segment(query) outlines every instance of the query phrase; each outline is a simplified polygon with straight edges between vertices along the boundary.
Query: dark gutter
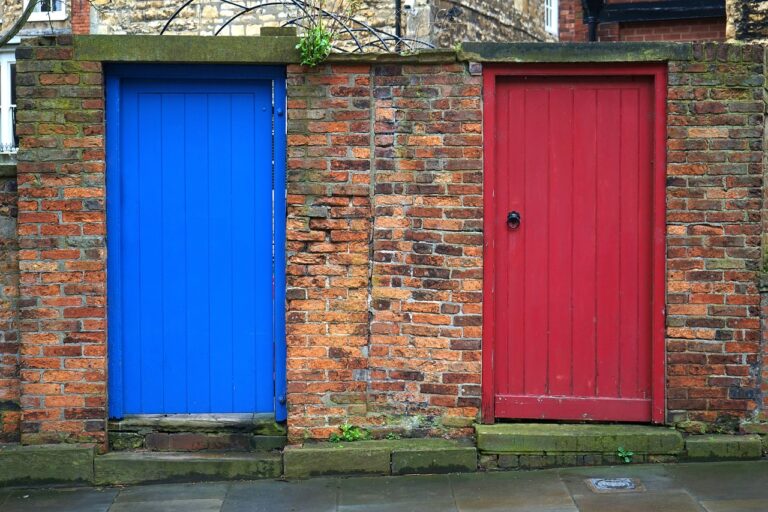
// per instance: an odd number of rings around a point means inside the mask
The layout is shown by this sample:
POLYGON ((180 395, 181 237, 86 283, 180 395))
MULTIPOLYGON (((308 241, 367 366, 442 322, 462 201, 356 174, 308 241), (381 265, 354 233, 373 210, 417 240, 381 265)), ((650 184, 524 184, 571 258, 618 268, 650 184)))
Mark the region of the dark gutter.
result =
POLYGON ((658 1, 623 3, 615 3, 605 4, 599 14, 599 22, 641 22, 675 20, 683 20, 717 18, 722 18, 726 17, 725 0, 671 0, 667 1, 658 1))

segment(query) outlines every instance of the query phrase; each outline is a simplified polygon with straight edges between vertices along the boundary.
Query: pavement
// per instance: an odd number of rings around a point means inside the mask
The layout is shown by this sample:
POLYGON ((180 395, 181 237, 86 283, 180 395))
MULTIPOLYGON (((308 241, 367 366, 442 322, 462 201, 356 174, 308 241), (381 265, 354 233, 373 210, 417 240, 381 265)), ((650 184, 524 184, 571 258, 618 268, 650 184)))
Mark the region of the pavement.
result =
POLYGON ((768 460, 761 461, 573 468, 552 470, 387 477, 318 478, 298 481, 263 481, 187 484, 167 484, 96 488, 68 488, 0 489, 0 512, 258 512, 316 511, 321 512, 475 512, 768 512, 768 460), (632 492, 594 493, 585 482, 587 478, 633 478, 639 490, 632 492))

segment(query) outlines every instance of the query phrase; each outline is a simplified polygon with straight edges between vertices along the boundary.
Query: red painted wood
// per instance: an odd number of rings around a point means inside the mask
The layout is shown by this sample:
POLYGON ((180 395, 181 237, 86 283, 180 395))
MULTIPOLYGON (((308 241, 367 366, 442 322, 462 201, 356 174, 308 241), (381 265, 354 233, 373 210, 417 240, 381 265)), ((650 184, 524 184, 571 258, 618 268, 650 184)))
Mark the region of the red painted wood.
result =
POLYGON ((496 397, 495 406, 497 417, 539 419, 611 421, 616 421, 618 416, 621 421, 634 422, 647 422, 651 414, 651 402, 643 399, 562 397, 543 396, 539 397, 529 396, 502 395, 496 397))
MULTIPOLYGON (((493 277, 496 269, 495 254, 495 239, 491 236, 484 236, 483 247, 483 324, 481 394, 481 421, 486 424, 495 422, 494 400, 495 394, 495 380, 496 372, 494 363, 495 351, 494 343, 496 330, 495 311, 496 303, 493 299, 495 290, 493 277)), ((494 169, 496 161, 494 151, 485 151, 483 183, 484 191, 484 225, 487 232, 495 232, 494 223, 499 217, 496 207, 496 190, 494 169)), ((496 127, 496 103, 495 89, 496 75, 492 73, 484 73, 483 79, 484 95, 483 111, 484 123, 484 138, 486 147, 493 148, 497 146, 496 127)))
POLYGON ((485 422, 495 417, 632 421, 663 421, 664 181, 658 154, 663 154, 663 114, 657 114, 659 89, 665 85, 663 72, 656 67, 513 66, 485 68, 486 204, 483 413, 485 422), (523 224, 515 231, 506 225, 507 211, 520 211, 523 224))
POLYGON ((659 66, 655 68, 653 97, 654 105, 654 116, 653 139, 654 155, 652 164, 653 170, 653 211, 652 308, 651 314, 652 330, 652 420, 656 423, 663 423, 665 419, 666 352, 665 347, 665 304, 666 282, 665 278, 666 194, 666 116, 667 94, 667 66, 659 66))

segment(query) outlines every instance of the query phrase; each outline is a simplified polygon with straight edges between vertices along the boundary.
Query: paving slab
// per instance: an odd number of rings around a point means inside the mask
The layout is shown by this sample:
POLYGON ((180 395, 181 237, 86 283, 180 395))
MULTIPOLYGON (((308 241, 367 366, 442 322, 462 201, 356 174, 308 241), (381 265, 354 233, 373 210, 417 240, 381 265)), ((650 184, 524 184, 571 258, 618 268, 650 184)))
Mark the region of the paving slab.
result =
POLYGON ((109 510, 109 512, 220 512, 222 504, 222 500, 216 499, 193 499, 191 500, 175 500, 144 502, 124 502, 114 504, 109 510))
POLYGON ((222 512, 294 512, 308 510, 315 512, 335 512, 337 508, 337 499, 339 480, 330 478, 318 478, 304 481, 283 481, 271 480, 237 483, 231 484, 222 508, 222 512))
POLYGON ((358 510, 424 510, 425 504, 436 510, 455 510, 451 489, 451 483, 447 475, 413 475, 402 477, 370 478, 353 478, 341 480, 339 488, 339 511, 358 510))
POLYGON ((701 504, 708 512, 764 512, 768 510, 768 498, 764 499, 744 500, 728 500, 706 501, 702 501, 701 504))
POLYGON ((768 497, 768 462, 763 461, 747 462, 691 463, 672 465, 667 465, 667 470, 679 485, 689 491, 700 500, 757 499, 764 499, 768 497))
POLYGON ((114 503, 133 502, 143 502, 177 500, 224 499, 229 488, 229 484, 225 483, 210 483, 206 484, 194 483, 186 484, 159 484, 142 486, 130 487, 122 489, 116 498, 114 503))
POLYGON ((647 512, 651 511, 678 512, 706 512, 686 491, 678 491, 621 493, 611 494, 598 494, 587 491, 583 494, 574 494, 573 498, 581 512, 647 512))
POLYGON ((672 476, 665 465, 622 465, 620 466, 612 466, 565 468, 558 470, 560 477, 572 494, 581 494, 588 490, 584 479, 593 478, 634 478, 639 479, 648 491, 655 492, 674 490, 681 490, 681 486, 672 476))
POLYGON ((45 511, 68 512, 105 512, 109 509, 118 493, 117 489, 80 488, 78 489, 20 489, 12 491, 8 496, 2 507, 2 512, 41 512, 45 511))
POLYGON ((576 507, 565 485, 560 479, 556 471, 539 471, 535 472, 495 473, 485 473, 449 475, 459 512, 483 511, 488 512, 498 511, 511 512, 579 512, 576 507))

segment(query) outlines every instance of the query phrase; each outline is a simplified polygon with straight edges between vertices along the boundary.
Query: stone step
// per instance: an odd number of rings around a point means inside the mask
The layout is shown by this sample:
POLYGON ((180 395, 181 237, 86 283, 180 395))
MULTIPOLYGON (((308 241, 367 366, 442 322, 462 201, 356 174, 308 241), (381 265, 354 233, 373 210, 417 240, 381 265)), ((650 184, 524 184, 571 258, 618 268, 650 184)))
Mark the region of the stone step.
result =
POLYGON ((119 420, 110 420, 108 427, 109 433, 108 438, 110 451, 137 450, 180 452, 215 451, 241 451, 278 450, 283 448, 287 441, 285 426, 276 422, 273 414, 174 414, 172 415, 148 415, 128 416, 119 420))
POLYGON ((749 435, 700 435, 687 437, 685 444, 687 458, 691 460, 705 460, 709 461, 724 460, 742 460, 759 459, 762 455, 762 442, 759 435, 753 434, 749 435))
POLYGON ((59 484, 90 484, 93 480, 93 461, 95 450, 93 445, 71 445, 59 444, 51 445, 23 446, 19 445, 0 445, 0 487, 7 485, 22 485, 54 483, 59 484))
POLYGON ((512 424, 476 425, 477 446, 482 454, 540 455, 551 456, 570 454, 595 454, 618 455, 619 447, 632 452, 637 456, 675 456, 683 452, 684 444, 682 435, 676 430, 661 426, 570 424, 521 424, 512 424))
POLYGON ((94 480, 97 485, 146 483, 153 482, 189 482, 227 480, 273 478, 281 477, 282 472, 282 460, 279 453, 271 452, 253 452, 245 453, 223 452, 219 453, 213 452, 181 453, 165 452, 114 452, 96 457, 94 463, 94 480))
POLYGON ((405 439, 401 440, 386 440, 360 441, 349 443, 314 443, 301 446, 287 446, 283 453, 285 478, 304 478, 312 476, 334 475, 375 474, 381 475, 400 474, 444 473, 472 472, 477 470, 477 449, 469 442, 465 441, 438 439, 405 439))

